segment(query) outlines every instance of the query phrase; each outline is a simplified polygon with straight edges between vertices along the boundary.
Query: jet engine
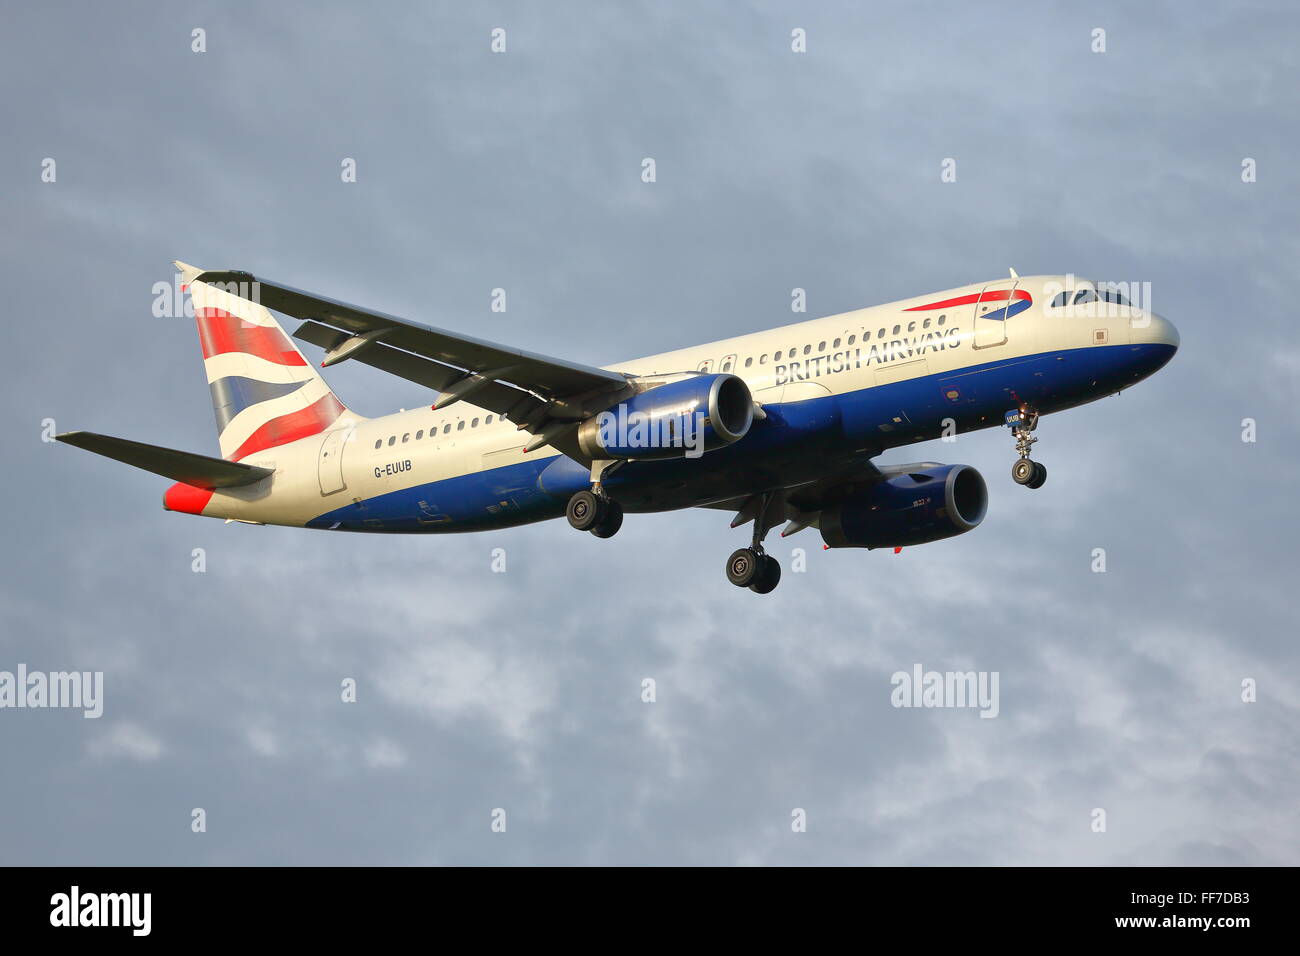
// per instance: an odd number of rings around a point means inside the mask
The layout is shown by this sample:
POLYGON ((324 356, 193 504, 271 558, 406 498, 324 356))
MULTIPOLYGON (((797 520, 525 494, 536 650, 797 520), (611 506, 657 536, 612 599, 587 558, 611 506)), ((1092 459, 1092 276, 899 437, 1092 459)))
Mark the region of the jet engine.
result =
POLYGON ((821 511, 819 526, 824 541, 829 548, 852 547, 879 548, 917 545, 958 535, 979 526, 987 510, 987 489, 981 474, 971 466, 927 464, 892 473, 871 487, 821 511))
POLYGON ((697 375, 649 388, 587 419, 578 429, 578 443, 582 453, 593 459, 656 459, 682 457, 697 457, 707 451, 738 441, 748 433, 753 421, 753 399, 747 384, 734 374, 697 375))

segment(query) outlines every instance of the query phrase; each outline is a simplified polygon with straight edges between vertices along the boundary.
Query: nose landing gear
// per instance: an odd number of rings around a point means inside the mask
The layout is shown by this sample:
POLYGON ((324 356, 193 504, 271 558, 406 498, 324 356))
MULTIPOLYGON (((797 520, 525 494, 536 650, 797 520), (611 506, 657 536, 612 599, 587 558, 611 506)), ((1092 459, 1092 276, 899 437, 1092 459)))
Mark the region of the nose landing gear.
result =
POLYGON ((1041 487, 1046 482, 1047 472, 1045 466, 1030 459, 1031 446, 1039 440, 1031 434, 1036 428, 1039 416, 1036 410, 1022 408, 1016 416, 1007 421, 1016 440, 1016 447, 1019 457, 1012 467, 1012 478, 1018 484, 1034 489, 1041 487))

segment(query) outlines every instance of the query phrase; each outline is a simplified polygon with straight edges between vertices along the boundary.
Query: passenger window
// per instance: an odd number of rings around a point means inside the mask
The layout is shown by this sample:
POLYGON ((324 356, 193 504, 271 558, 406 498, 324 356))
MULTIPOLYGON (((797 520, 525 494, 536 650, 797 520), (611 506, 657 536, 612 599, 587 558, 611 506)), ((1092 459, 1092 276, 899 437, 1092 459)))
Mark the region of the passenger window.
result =
POLYGON ((417 431, 415 437, 417 441, 422 439, 424 433, 422 429, 417 431))
POLYGON ((937 326, 943 326, 946 321, 946 315, 940 315, 937 322, 937 326))
POLYGON ((833 339, 832 348, 839 348, 841 342, 840 338, 833 339))
POLYGON ((493 415, 489 415, 485 419, 483 424, 488 425, 492 423, 493 415))
POLYGON ((898 335, 900 332, 901 326, 896 324, 893 328, 892 333, 894 335, 898 335))
POLYGON ((886 328, 880 328, 877 334, 877 338, 883 338, 886 334, 886 328))
POLYGON ((746 358, 744 367, 748 368, 752 366, 753 362, 753 356, 746 358))
POLYGON ((380 439, 375 442, 375 449, 380 449, 382 446, 382 439, 380 439))
POLYGON ((464 420, 462 420, 457 422, 457 430, 463 430, 465 426, 464 420))
POLYGON ((444 427, 443 432, 444 434, 448 434, 451 429, 451 424, 447 423, 444 427))
POLYGON ((915 331, 915 321, 908 322, 908 332, 911 333, 915 331))
POLYGON ((410 433, 405 433, 402 437, 402 442, 407 443, 410 438, 410 433))
POLYGON ((810 343, 809 345, 805 345, 804 350, 804 355, 810 354, 812 347, 810 343))
POLYGON ((855 344, 855 335, 850 335, 847 341, 847 345, 851 346, 855 344))
POLYGON ((766 364, 767 360, 767 355, 765 353, 760 356, 759 361, 759 365, 766 364))
POLYGON ((923 329, 929 329, 931 322, 931 318, 926 318, 923 322, 923 329))
POLYGON ((391 448, 396 442, 396 436, 391 436, 388 440, 388 444, 391 448))
POLYGON ((773 353, 773 362, 779 361, 783 353, 779 350, 773 353))
POLYGON ((473 428, 478 426, 479 424, 479 420, 477 417, 472 420, 471 427, 473 428))
POLYGON ((824 341, 819 342, 818 351, 825 351, 827 343, 824 341))

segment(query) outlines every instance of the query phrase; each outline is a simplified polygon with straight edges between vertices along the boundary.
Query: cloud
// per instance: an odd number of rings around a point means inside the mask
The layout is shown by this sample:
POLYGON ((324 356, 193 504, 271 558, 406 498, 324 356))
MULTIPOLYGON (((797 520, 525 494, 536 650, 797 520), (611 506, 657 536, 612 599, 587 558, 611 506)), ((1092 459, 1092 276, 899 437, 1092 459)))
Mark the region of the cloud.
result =
POLYGON ((159 738, 142 726, 127 721, 115 725, 108 732, 94 737, 87 742, 87 750, 93 757, 107 760, 122 759, 138 762, 152 762, 158 760, 164 753, 163 745, 159 738))

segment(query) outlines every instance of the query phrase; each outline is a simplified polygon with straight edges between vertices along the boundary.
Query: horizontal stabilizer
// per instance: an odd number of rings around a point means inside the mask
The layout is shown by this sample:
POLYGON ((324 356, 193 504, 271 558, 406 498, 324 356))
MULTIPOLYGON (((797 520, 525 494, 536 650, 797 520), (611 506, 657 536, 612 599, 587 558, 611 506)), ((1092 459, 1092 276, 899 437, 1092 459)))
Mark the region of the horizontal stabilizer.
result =
POLYGON ((252 484, 274 473, 272 469, 250 465, 89 432, 78 431, 56 435, 57 440, 171 479, 205 490, 233 487, 252 484))

